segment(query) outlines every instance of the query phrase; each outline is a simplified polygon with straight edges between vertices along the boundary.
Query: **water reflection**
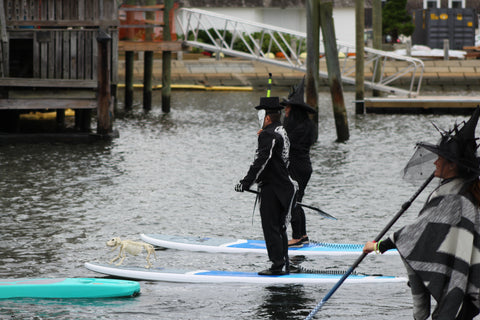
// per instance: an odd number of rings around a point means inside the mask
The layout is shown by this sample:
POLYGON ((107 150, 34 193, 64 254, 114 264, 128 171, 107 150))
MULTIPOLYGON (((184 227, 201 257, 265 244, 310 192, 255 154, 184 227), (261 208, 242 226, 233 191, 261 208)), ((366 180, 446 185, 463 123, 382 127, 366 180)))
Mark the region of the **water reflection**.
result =
POLYGON ((271 286, 265 287, 264 301, 259 305, 259 309, 257 315, 263 319, 287 320, 288 319, 303 319, 309 314, 308 308, 314 303, 305 293, 303 285, 285 285, 283 286, 271 286))

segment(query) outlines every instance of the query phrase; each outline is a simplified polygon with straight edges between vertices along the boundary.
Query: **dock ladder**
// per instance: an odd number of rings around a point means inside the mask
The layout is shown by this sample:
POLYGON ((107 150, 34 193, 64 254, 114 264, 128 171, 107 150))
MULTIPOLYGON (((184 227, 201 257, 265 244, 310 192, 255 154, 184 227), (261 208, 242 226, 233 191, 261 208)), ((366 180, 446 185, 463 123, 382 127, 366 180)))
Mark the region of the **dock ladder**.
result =
MULTIPOLYGON (((176 15, 178 31, 183 37, 185 45, 199 48, 221 54, 259 61, 300 71, 306 72, 305 57, 301 57, 301 53, 306 51, 306 33, 298 32, 274 26, 249 21, 198 9, 181 8, 177 10, 176 15), (199 41, 199 33, 205 33, 210 41, 206 42, 199 41), (271 54, 276 51, 280 52, 283 59, 272 59, 271 54)), ((423 62, 419 59, 399 55, 370 48, 365 48, 365 87, 395 95, 412 97, 417 96, 420 90, 424 67, 423 62), (372 76, 377 73, 381 75, 377 80, 372 76), (402 87, 397 86, 402 82, 402 87)), ((349 84, 355 84, 355 61, 351 58, 355 52, 355 46, 337 41, 341 69, 342 81, 349 84)), ((320 77, 328 78, 327 71, 320 71, 320 77)))

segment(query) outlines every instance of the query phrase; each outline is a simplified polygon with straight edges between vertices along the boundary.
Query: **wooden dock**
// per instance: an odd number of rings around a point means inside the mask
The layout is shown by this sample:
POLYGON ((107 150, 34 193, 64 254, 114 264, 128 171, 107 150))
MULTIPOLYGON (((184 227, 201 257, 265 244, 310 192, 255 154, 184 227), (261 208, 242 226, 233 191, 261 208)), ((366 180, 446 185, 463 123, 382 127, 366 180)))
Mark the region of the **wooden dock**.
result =
MULTIPOLYGON (((23 126, 21 115, 34 111, 56 111, 56 119, 53 123, 54 131, 61 135, 73 132, 89 137, 91 130, 91 120, 95 110, 97 115, 97 135, 111 136, 113 117, 113 96, 110 88, 117 85, 117 69, 118 19, 117 4, 115 0, 85 0, 70 3, 60 0, 17 2, 19 1, 0 0, 0 130, 2 141, 29 131, 23 126), (73 126, 65 121, 65 109, 73 109, 75 116, 73 126)), ((45 133, 46 129, 40 126, 38 134, 45 133)))
POLYGON ((472 109, 480 105, 480 96, 419 96, 414 98, 404 97, 373 97, 365 98, 364 101, 366 113, 393 114, 472 114, 472 109))

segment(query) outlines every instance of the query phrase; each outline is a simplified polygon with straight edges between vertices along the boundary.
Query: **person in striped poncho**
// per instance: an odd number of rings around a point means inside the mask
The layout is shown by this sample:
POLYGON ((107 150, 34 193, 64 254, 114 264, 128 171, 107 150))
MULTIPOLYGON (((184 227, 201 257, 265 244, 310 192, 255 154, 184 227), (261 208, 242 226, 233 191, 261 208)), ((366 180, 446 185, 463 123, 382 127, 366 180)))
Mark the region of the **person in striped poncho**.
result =
POLYGON ((406 267, 413 299, 414 320, 423 320, 429 318, 431 311, 431 296, 436 300, 436 307, 431 315, 434 320, 456 319, 461 320, 472 319, 479 313, 480 301, 480 217, 479 210, 480 198, 479 177, 480 173, 475 134, 475 130, 480 113, 478 106, 471 118, 447 132, 443 132, 440 142, 436 145, 420 142, 417 147, 425 157, 432 159, 432 152, 436 159, 434 176, 440 179, 440 184, 430 195, 416 220, 412 223, 403 227, 388 238, 378 242, 368 241, 363 249, 365 253, 375 252, 381 253, 394 248, 398 249, 406 267))

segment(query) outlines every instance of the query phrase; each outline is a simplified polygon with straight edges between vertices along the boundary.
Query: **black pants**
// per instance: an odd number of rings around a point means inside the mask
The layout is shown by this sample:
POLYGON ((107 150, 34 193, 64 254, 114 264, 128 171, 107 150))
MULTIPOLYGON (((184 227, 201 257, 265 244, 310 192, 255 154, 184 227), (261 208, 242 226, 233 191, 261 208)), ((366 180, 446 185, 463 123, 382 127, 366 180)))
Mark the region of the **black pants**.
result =
MULTIPOLYGON (((312 168, 310 162, 303 163, 298 160, 295 164, 293 161, 290 165, 289 169, 291 177, 298 183, 299 189, 297 193, 297 197, 296 201, 301 202, 303 198, 305 190, 312 173, 312 168)), ((304 211, 302 207, 297 205, 292 211, 291 223, 292 231, 292 239, 301 239, 303 235, 307 235, 306 226, 306 220, 304 211)))
POLYGON ((276 195, 272 187, 267 185, 261 187, 260 200, 260 212, 263 232, 269 259, 272 263, 271 269, 277 270, 281 270, 286 263, 288 263, 288 239, 286 231, 285 221, 288 208, 284 208, 281 201, 276 195))

